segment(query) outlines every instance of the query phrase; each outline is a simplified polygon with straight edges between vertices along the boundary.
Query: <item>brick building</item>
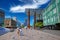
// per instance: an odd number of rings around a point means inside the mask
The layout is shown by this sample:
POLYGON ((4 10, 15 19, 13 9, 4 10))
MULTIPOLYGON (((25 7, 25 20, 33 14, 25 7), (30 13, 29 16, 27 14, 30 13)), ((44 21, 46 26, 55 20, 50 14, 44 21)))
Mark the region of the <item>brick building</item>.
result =
POLYGON ((6 18, 4 22, 6 28, 16 28, 16 21, 10 18, 6 18))

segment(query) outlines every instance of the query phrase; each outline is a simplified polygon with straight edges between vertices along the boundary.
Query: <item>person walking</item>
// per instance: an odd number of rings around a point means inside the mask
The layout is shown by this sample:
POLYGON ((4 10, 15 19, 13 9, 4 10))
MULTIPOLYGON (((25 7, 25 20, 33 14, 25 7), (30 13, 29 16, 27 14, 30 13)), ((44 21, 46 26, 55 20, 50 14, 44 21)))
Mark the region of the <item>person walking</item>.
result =
POLYGON ((17 30, 17 34, 20 35, 20 31, 18 27, 17 30))
POLYGON ((23 33, 22 28, 19 28, 20 32, 20 36, 24 36, 23 33))
POLYGON ((18 40, 20 40, 20 32, 19 28, 17 28, 17 32, 18 40))

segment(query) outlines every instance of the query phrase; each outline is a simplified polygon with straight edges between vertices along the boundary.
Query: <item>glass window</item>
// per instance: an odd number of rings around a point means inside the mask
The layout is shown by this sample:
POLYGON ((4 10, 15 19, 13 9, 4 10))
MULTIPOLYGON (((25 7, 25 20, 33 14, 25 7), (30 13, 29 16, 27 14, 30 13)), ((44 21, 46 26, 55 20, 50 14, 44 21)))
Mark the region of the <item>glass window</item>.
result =
POLYGON ((60 12, 59 14, 59 23, 60 21, 60 12))
POLYGON ((46 22, 47 21, 44 21, 44 25, 46 22))
POLYGON ((55 19, 56 19, 54 15, 54 21, 55 23, 55 19))
POLYGON ((52 4, 53 8, 57 5, 55 3, 52 4))
POLYGON ((53 10, 54 15, 55 14, 57 10, 56 9, 55 7, 53 10))
POLYGON ((3 23, 4 19, 0 17, 0 23, 3 23))
POLYGON ((44 18, 46 19, 46 15, 44 18))
POLYGON ((60 0, 56 0, 56 3, 59 3, 60 1, 60 0))
POLYGON ((58 21, 58 17, 59 16, 55 15, 55 23, 59 22, 58 21))
POLYGON ((51 18, 51 22, 53 22, 53 18, 51 18))
POLYGON ((49 20, 48 18, 48 22, 49 24, 49 20))
POLYGON ((46 25, 46 20, 44 20, 44 25, 46 25))
POLYGON ((60 2, 58 5, 59 13, 60 11, 60 2))
POLYGON ((58 23, 60 21, 59 18, 59 14, 58 17, 58 23))
POLYGON ((48 8, 48 12, 49 11, 52 9, 52 5, 51 4, 48 8))
POLYGON ((50 11, 50 17, 52 15, 52 11, 50 11))

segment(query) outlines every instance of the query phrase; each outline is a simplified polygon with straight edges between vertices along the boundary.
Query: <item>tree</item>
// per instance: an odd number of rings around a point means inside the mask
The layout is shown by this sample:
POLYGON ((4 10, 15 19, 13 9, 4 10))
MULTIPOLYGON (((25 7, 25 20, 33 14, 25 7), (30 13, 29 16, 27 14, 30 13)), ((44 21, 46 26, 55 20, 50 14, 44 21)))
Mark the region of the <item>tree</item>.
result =
POLYGON ((26 26, 22 25, 21 24, 21 28, 24 28, 26 26))
POLYGON ((38 22, 34 25, 37 27, 42 28, 43 26, 43 22, 38 22))

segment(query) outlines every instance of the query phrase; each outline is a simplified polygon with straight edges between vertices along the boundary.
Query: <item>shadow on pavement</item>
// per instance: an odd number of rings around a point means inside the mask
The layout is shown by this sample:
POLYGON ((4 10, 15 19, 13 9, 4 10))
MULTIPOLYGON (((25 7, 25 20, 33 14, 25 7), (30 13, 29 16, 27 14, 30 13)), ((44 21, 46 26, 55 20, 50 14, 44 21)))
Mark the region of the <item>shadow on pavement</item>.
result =
POLYGON ((6 28, 0 28, 0 36, 1 36, 9 32, 10 30, 6 28))

